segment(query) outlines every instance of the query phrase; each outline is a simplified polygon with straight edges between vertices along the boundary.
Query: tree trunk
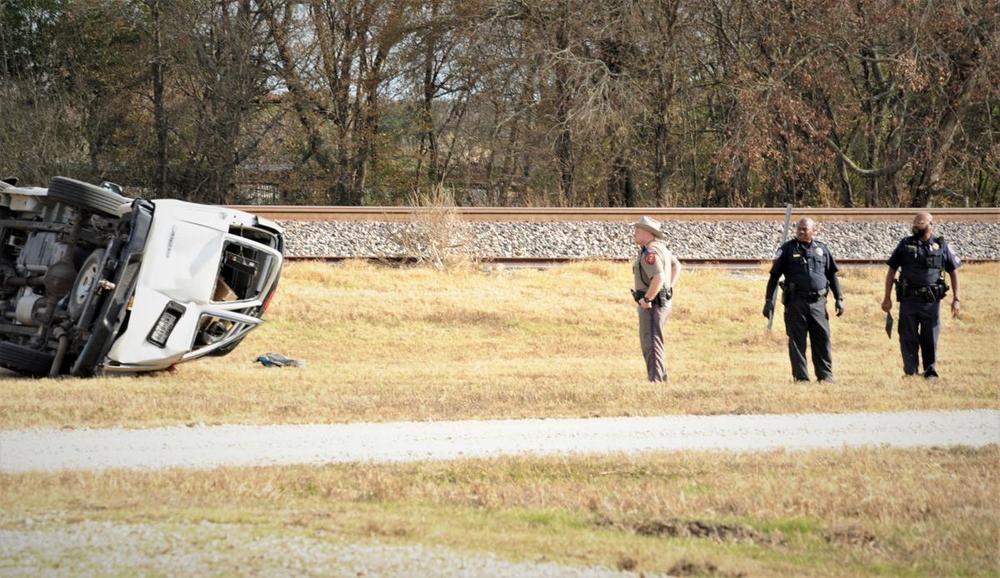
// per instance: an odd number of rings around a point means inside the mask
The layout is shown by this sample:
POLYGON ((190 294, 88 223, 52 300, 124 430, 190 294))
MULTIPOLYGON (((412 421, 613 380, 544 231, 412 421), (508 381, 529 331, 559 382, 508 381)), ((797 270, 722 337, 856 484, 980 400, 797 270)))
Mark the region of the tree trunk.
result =
POLYGON ((563 0, 557 26, 555 42, 557 51, 561 56, 555 67, 557 108, 556 122, 559 132, 556 144, 556 157, 560 179, 560 204, 565 206, 574 204, 576 196, 574 179, 575 173, 575 163, 573 151, 573 142, 569 116, 571 95, 568 65, 564 61, 566 57, 564 53, 569 50, 569 32, 568 28, 570 17, 569 0, 563 0))
POLYGON ((165 107, 165 70, 162 33, 162 17, 159 0, 153 0, 151 5, 153 24, 154 57, 152 67, 154 122, 156 137, 156 169, 154 186, 157 196, 167 197, 167 180, 168 162, 167 158, 168 136, 168 128, 165 107))
POLYGON ((673 166, 673 162, 670 156, 669 134, 667 118, 669 103, 673 91, 674 77, 672 73, 664 76, 661 72, 658 76, 658 92, 656 96, 654 130, 654 176, 655 198, 658 206, 670 206, 671 200, 669 185, 669 181, 673 166))

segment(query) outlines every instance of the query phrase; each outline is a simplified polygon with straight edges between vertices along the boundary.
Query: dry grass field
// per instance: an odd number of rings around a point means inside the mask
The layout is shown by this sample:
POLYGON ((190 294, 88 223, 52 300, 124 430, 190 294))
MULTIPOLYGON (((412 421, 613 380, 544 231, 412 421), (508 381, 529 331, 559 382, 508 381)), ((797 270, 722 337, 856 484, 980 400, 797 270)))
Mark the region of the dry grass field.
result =
MULTIPOLYGON (((72 528, 82 520, 171 525, 174 529, 196 528, 205 522, 239 524, 255 535, 278 539, 304 535, 332 541, 434 544, 465 551, 490 551, 515 560, 550 560, 574 565, 600 565, 683 576, 996 576, 1000 571, 997 543, 1000 532, 1000 447, 977 449, 859 449, 805 453, 684 453, 625 457, 501 459, 395 465, 351 465, 186 471, 0 475, 0 529, 72 528)), ((148 551, 169 555, 169 545, 148 544, 148 551)), ((251 559, 230 574, 253 574, 251 559)), ((50 562, 71 569, 75 561, 64 559, 50 562)), ((195 545, 210 554, 213 544, 195 545)))
POLYGON ((352 262, 338 266, 316 263, 289 264, 266 322, 230 356, 178 366, 174 372, 136 377, 47 380, 0 377, 0 428, 110 426, 138 427, 182 423, 290 423, 514 417, 808 412, 997 407, 1000 328, 1000 265, 972 265, 961 268, 963 316, 943 319, 938 382, 903 378, 897 340, 885 337, 880 309, 883 268, 844 270, 847 315, 832 320, 836 385, 792 384, 780 310, 771 335, 760 312, 766 280, 764 271, 686 270, 678 283, 673 314, 667 326, 669 385, 648 385, 639 349, 636 314, 628 295, 631 279, 629 265, 589 262, 548 270, 440 271, 352 262), (251 361, 266 350, 306 359, 306 368, 265 369, 251 361))

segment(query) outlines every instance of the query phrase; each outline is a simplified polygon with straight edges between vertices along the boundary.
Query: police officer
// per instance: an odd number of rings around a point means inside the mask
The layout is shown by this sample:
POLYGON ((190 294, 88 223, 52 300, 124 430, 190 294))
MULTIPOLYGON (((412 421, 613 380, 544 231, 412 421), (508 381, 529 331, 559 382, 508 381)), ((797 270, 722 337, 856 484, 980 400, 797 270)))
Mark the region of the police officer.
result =
POLYGON ((943 279, 943 272, 949 273, 953 293, 951 308, 952 315, 957 316, 960 309, 958 269, 962 265, 943 237, 933 235, 933 219, 931 213, 922 212, 913 217, 912 235, 901 240, 887 262, 889 268, 885 281, 885 291, 882 310, 889 314, 893 305, 890 296, 894 283, 900 307, 898 329, 905 375, 910 376, 915 375, 919 369, 918 350, 923 360, 924 378, 937 379, 936 350, 940 327, 939 303, 946 295, 948 288, 943 279), (898 282, 894 279, 897 271, 901 270, 898 282))
POLYGON ((638 307, 640 343, 647 369, 647 377, 650 382, 664 382, 668 380, 664 357, 663 329, 671 310, 672 289, 681 270, 681 263, 668 249, 664 241, 665 237, 659 222, 644 215, 634 226, 633 239, 640 248, 633 265, 634 283, 633 297, 638 307))
POLYGON ((825 244, 814 239, 815 223, 812 219, 804 218, 798 221, 794 239, 788 241, 779 248, 773 261, 767 286, 763 316, 770 318, 774 307, 771 297, 779 283, 779 277, 784 276, 782 299, 790 359, 794 381, 810 381, 805 353, 807 334, 810 342, 813 364, 819 382, 833 382, 832 353, 828 315, 826 308, 827 293, 832 291, 835 301, 835 309, 838 317, 844 313, 843 297, 837 275, 838 268, 831 252, 825 244))

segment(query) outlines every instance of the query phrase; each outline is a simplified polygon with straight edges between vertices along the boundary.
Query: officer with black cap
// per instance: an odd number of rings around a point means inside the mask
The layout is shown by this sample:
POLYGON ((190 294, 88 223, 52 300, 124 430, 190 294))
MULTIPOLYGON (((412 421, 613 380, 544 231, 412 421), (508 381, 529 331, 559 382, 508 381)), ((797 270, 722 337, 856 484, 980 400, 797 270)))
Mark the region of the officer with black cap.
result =
POLYGON ((889 268, 885 281, 885 291, 881 309, 887 313, 892 310, 891 292, 894 285, 900 306, 898 330, 905 375, 910 376, 915 375, 919 368, 918 352, 923 361, 924 377, 928 379, 937 379, 936 351, 940 328, 940 302, 945 296, 949 288, 943 280, 943 273, 948 272, 951 282, 952 296, 951 311, 953 316, 957 316, 960 309, 958 269, 961 263, 943 237, 933 235, 933 218, 930 213, 922 212, 913 217, 912 236, 902 239, 887 262, 889 268), (901 270, 899 280, 895 279, 897 270, 901 270))
POLYGON ((777 252, 773 261, 767 286, 763 316, 770 318, 774 307, 771 297, 779 283, 779 278, 784 275, 782 299, 790 360, 794 381, 809 381, 808 367, 805 355, 807 335, 810 341, 813 364, 818 380, 822 382, 832 382, 832 352, 828 314, 826 308, 827 293, 832 292, 835 299, 835 309, 838 317, 844 313, 843 297, 837 275, 838 268, 832 253, 824 243, 814 239, 815 223, 812 219, 804 218, 797 222, 795 238, 784 243, 777 252))

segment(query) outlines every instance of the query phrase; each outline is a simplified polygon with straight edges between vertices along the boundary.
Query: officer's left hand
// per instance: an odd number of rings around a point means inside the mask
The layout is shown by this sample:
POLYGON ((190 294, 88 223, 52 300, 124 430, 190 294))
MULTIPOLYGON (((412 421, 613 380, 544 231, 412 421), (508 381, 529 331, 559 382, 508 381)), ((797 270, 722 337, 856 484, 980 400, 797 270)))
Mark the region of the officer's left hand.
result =
POLYGON ((842 316, 844 312, 844 304, 842 299, 838 299, 835 303, 835 309, 837 318, 838 317, 842 316))
POLYGON ((953 316, 953 317, 957 317, 959 315, 960 311, 960 301, 958 300, 953 300, 951 304, 951 312, 953 316))

